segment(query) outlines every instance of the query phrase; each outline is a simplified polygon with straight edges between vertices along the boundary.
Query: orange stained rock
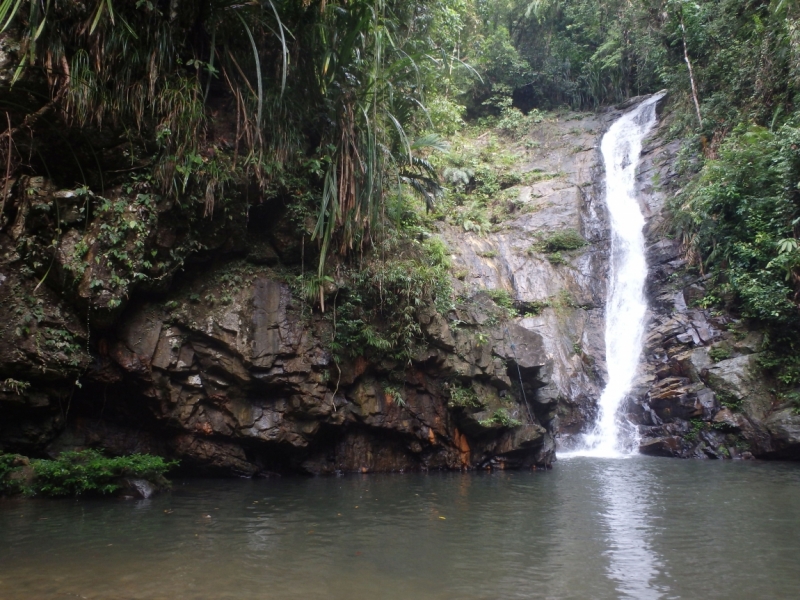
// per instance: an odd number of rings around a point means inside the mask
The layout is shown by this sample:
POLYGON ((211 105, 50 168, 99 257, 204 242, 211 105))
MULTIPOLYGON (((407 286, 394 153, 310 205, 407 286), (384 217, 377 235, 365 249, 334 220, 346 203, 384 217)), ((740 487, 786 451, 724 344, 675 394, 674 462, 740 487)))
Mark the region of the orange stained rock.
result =
POLYGON ((360 356, 355 360, 354 367, 354 379, 359 377, 366 372, 369 363, 365 357, 360 356))
POLYGON ((214 433, 213 428, 209 422, 205 422, 201 423, 197 423, 196 426, 197 431, 202 433, 206 435, 210 435, 214 433))
POLYGON ((463 466, 468 467, 470 463, 470 447, 467 439, 458 429, 454 429, 454 441, 460 455, 460 459, 463 466))

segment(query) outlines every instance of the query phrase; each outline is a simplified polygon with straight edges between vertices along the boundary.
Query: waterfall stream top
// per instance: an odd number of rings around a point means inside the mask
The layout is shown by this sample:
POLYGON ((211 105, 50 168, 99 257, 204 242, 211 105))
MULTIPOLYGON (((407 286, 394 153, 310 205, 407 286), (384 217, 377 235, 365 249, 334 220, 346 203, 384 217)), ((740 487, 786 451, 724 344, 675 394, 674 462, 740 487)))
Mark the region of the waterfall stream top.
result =
POLYGON ((643 140, 656 124, 656 104, 665 95, 661 92, 645 100, 614 122, 603 137, 601 147, 605 170, 605 201, 610 221, 611 239, 609 262, 609 282, 606 306, 605 343, 608 376, 607 383, 598 403, 598 418, 591 432, 584 436, 582 448, 561 457, 572 456, 620 457, 637 452, 638 438, 636 430, 619 412, 631 388, 641 357, 647 307, 644 291, 647 269, 643 228, 645 223, 636 194, 636 172, 640 158, 643 140))

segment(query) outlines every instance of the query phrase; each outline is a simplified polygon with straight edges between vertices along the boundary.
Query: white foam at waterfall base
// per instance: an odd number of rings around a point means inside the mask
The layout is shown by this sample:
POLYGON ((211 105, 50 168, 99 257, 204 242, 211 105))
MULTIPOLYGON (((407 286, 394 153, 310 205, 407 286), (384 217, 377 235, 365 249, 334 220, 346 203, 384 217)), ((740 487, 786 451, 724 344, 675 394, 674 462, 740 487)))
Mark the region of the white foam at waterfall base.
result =
POLYGON ((614 122, 602 139, 601 148, 606 173, 605 196, 611 229, 610 269, 605 331, 608 380, 598 403, 598 418, 591 432, 584 435, 582 442, 576 450, 565 454, 559 453, 559 459, 574 456, 588 456, 616 458, 637 453, 639 440, 636 428, 620 414, 620 409, 630 391, 640 360, 647 307, 644 288, 647 271, 643 230, 644 220, 636 195, 635 177, 644 138, 656 123, 656 104, 664 94, 658 94, 646 100, 614 122))

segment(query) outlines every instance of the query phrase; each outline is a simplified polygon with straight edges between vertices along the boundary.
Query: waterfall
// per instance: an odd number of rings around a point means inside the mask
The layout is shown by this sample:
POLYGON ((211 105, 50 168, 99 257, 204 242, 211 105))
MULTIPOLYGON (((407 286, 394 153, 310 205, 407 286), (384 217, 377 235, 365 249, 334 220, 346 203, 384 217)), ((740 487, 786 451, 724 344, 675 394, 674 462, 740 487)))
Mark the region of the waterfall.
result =
POLYGON ((663 96, 662 92, 647 99, 613 123, 602 139, 601 148, 606 173, 605 194, 611 229, 610 271, 606 310, 605 339, 608 380, 598 403, 598 419, 592 431, 584 436, 583 448, 574 454, 607 457, 616 457, 635 452, 638 445, 636 429, 626 421, 619 411, 632 385, 641 356, 647 307, 644 291, 647 270, 643 230, 644 220, 636 195, 635 178, 644 138, 656 123, 656 104, 663 96))

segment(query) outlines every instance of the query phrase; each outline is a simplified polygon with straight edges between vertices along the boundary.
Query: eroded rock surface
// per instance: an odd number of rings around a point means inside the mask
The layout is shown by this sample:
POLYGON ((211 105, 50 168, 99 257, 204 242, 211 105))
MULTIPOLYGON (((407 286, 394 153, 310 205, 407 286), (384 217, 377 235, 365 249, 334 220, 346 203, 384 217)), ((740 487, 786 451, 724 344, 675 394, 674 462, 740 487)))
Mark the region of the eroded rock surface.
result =
POLYGON ((548 383, 539 393, 555 406, 558 419, 554 428, 567 437, 582 430, 594 420, 596 403, 603 386, 605 373, 604 314, 608 236, 602 194, 602 172, 599 142, 605 129, 620 113, 612 113, 575 119, 569 116, 541 123, 527 142, 536 149, 527 151, 523 172, 537 174, 539 181, 515 188, 517 209, 490 234, 482 236, 453 227, 442 227, 442 232, 453 251, 454 267, 468 273, 461 284, 462 293, 470 294, 482 289, 503 290, 510 294, 521 314, 515 321, 518 326, 541 336, 549 370, 548 383), (544 252, 539 243, 555 233, 576 232, 586 241, 584 247, 564 252, 544 252))
POLYGON ((304 306, 268 267, 241 262, 228 263, 223 273, 236 273, 238 290, 225 298, 198 295, 200 290, 215 290, 221 272, 204 274, 164 302, 145 302, 128 311, 118 327, 98 341, 99 354, 82 378, 85 383, 72 408, 74 417, 52 410, 58 396, 18 389, 19 402, 50 411, 52 426, 32 409, 22 413, 34 422, 28 435, 23 420, 4 421, 3 443, 6 448, 53 454, 65 449, 102 446, 112 453, 149 452, 180 458, 184 469, 194 473, 252 475, 291 472, 321 473, 548 466, 553 459, 552 421, 555 413, 553 399, 541 391, 549 386, 550 366, 540 335, 512 323, 498 324, 490 297, 479 295, 447 318, 425 307, 419 315, 428 343, 403 370, 403 384, 389 384, 398 372, 398 365, 376 363, 369 355, 337 363, 326 347, 333 324, 304 306), (453 404, 452 387, 474 390, 475 404, 453 404))

